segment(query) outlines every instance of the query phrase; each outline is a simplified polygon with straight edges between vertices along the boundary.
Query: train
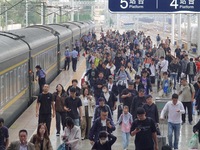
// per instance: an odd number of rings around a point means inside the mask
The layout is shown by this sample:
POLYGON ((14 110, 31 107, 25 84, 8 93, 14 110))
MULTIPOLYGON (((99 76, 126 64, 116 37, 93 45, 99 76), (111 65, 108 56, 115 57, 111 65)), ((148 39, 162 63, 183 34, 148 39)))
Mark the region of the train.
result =
POLYGON ((16 30, 12 30, 7 32, 0 32, 0 116, 4 118, 6 127, 10 127, 14 122, 28 107, 32 103, 39 93, 39 88, 38 83, 34 81, 35 69, 35 65, 40 65, 45 71, 47 75, 46 78, 47 83, 49 83, 60 73, 60 69, 64 67, 65 58, 64 54, 66 45, 71 49, 73 48, 72 44, 74 43, 76 39, 80 39, 86 34, 93 31, 95 27, 93 21, 83 22, 77 22, 68 22, 60 24, 37 25, 29 26, 25 28, 16 30))

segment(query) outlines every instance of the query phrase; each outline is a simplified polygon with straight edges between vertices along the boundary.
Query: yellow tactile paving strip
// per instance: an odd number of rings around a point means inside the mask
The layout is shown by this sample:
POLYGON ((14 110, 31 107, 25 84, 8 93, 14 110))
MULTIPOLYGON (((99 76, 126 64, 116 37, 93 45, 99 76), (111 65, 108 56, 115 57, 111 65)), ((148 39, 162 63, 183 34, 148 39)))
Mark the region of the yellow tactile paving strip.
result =
MULTIPOLYGON (((34 102, 21 116, 17 119, 9 129, 10 139, 10 141, 13 141, 18 140, 18 133, 20 129, 25 129, 28 131, 29 137, 30 138, 32 134, 36 131, 38 120, 35 115, 35 108, 36 102, 34 102)), ((54 92, 55 90, 56 85, 60 83, 65 87, 65 90, 70 84, 71 86, 71 80, 74 79, 81 79, 82 76, 86 69, 86 63, 85 58, 81 56, 81 57, 77 64, 77 71, 75 72, 72 71, 72 65, 70 62, 70 70, 68 71, 62 71, 59 75, 50 85, 50 92, 54 92)), ((55 132, 56 128, 55 118, 52 119, 51 128, 51 135, 55 136, 56 130, 55 132)))

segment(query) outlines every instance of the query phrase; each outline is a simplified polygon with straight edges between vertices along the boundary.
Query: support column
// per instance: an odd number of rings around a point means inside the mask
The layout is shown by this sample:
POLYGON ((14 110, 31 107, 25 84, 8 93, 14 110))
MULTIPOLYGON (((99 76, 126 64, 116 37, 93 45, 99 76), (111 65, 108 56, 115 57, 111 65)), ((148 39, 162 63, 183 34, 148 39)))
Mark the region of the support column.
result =
POLYGON ((72 9, 71 14, 71 21, 74 21, 74 0, 71 0, 71 5, 72 9))
POLYGON ((45 23, 45 2, 41 2, 41 24, 44 25, 45 23))
POLYGON ((191 15, 189 14, 187 14, 187 50, 190 50, 191 48, 191 34, 190 36, 191 30, 191 15))
MULTIPOLYGON (((172 19, 171 26, 171 41, 172 45, 174 45, 175 39, 174 31, 175 19, 175 14, 172 14, 172 16, 171 21, 172 19)), ((177 43, 176 42, 176 44, 177 44, 177 43)))
MULTIPOLYGON (((166 36, 165 38, 165 25, 166 17, 164 13, 163 15, 163 35, 162 36, 164 37, 161 37, 162 40, 165 40, 166 36)), ((165 41, 163 41, 163 42, 164 42, 165 41)))
POLYGON ((116 18, 117 24, 117 30, 119 30, 119 25, 120 21, 119 23, 120 19, 119 21, 120 15, 121 14, 117 14, 117 20, 116 18))
POLYGON ((28 0, 26 0, 26 27, 27 27, 29 23, 27 22, 29 22, 28 19, 28 0))
POLYGON ((182 43, 181 30, 181 14, 178 14, 178 43, 180 46, 181 47, 182 47, 182 43))
POLYGON ((59 18, 60 16, 59 20, 60 19, 59 23, 62 23, 62 7, 60 5, 59 10, 59 18))
MULTIPOLYGON (((200 29, 198 29, 198 40, 197 51, 197 55, 200 55, 200 29)), ((196 14, 198 15, 198 28, 200 28, 200 14, 196 14)))

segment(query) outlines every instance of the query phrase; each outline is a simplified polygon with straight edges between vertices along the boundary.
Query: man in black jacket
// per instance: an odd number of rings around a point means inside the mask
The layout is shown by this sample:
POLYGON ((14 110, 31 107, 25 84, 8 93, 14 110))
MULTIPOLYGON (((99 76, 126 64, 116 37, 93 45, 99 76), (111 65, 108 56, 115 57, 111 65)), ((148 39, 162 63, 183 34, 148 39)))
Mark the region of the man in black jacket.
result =
POLYGON ((186 73, 189 77, 189 83, 193 82, 194 81, 194 77, 196 74, 196 66, 194 62, 193 63, 193 58, 190 58, 190 62, 187 64, 186 73))
POLYGON ((137 118, 137 116, 136 112, 138 107, 144 107, 142 106, 146 103, 145 94, 144 95, 145 91, 144 89, 140 89, 138 93, 138 96, 135 96, 133 99, 130 109, 130 113, 132 114, 133 118, 133 120, 137 118))
POLYGON ((92 150, 111 150, 112 145, 114 144, 117 139, 117 137, 111 134, 109 134, 105 131, 101 131, 99 135, 99 140, 96 142, 95 143, 92 148, 92 150), (107 141, 107 138, 111 139, 107 141))
POLYGON ((116 96, 118 96, 119 92, 118 94, 118 90, 117 86, 113 81, 113 77, 114 76, 110 75, 108 81, 108 90, 113 92, 115 95, 116 96))
POLYGON ((171 80, 175 81, 174 82, 174 86, 173 88, 175 91, 176 87, 176 82, 178 73, 180 66, 180 64, 178 62, 178 58, 176 58, 170 63, 169 67, 171 80))
POLYGON ((100 117, 95 120, 90 130, 89 137, 90 142, 93 146, 94 142, 96 142, 98 140, 99 134, 102 131, 108 131, 106 132, 111 133, 116 129, 114 124, 112 120, 108 118, 108 111, 106 109, 102 109, 101 112, 101 113, 100 117))
POLYGON ((121 97, 123 105, 125 106, 125 105, 129 107, 129 112, 131 110, 130 107, 132 103, 133 99, 138 93, 134 88, 133 82, 129 82, 128 84, 128 88, 124 89, 121 94, 121 97))
POLYGON ((88 80, 92 89, 94 88, 95 83, 96 79, 98 76, 98 71, 95 67, 95 65, 93 62, 91 65, 91 69, 88 70, 84 76, 84 77, 87 76, 88 78, 88 80))

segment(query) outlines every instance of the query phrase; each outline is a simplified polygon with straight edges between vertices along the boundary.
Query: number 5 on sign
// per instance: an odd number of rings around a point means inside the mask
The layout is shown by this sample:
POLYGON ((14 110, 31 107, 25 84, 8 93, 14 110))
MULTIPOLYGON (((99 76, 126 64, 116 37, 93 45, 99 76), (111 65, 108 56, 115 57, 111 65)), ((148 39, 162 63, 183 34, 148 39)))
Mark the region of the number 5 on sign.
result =
POLYGON ((176 10, 178 7, 177 0, 172 0, 172 2, 170 4, 171 7, 175 7, 176 10))
POLYGON ((121 0, 120 3, 121 3, 120 6, 122 9, 126 9, 128 6, 128 2, 125 0, 121 0))

